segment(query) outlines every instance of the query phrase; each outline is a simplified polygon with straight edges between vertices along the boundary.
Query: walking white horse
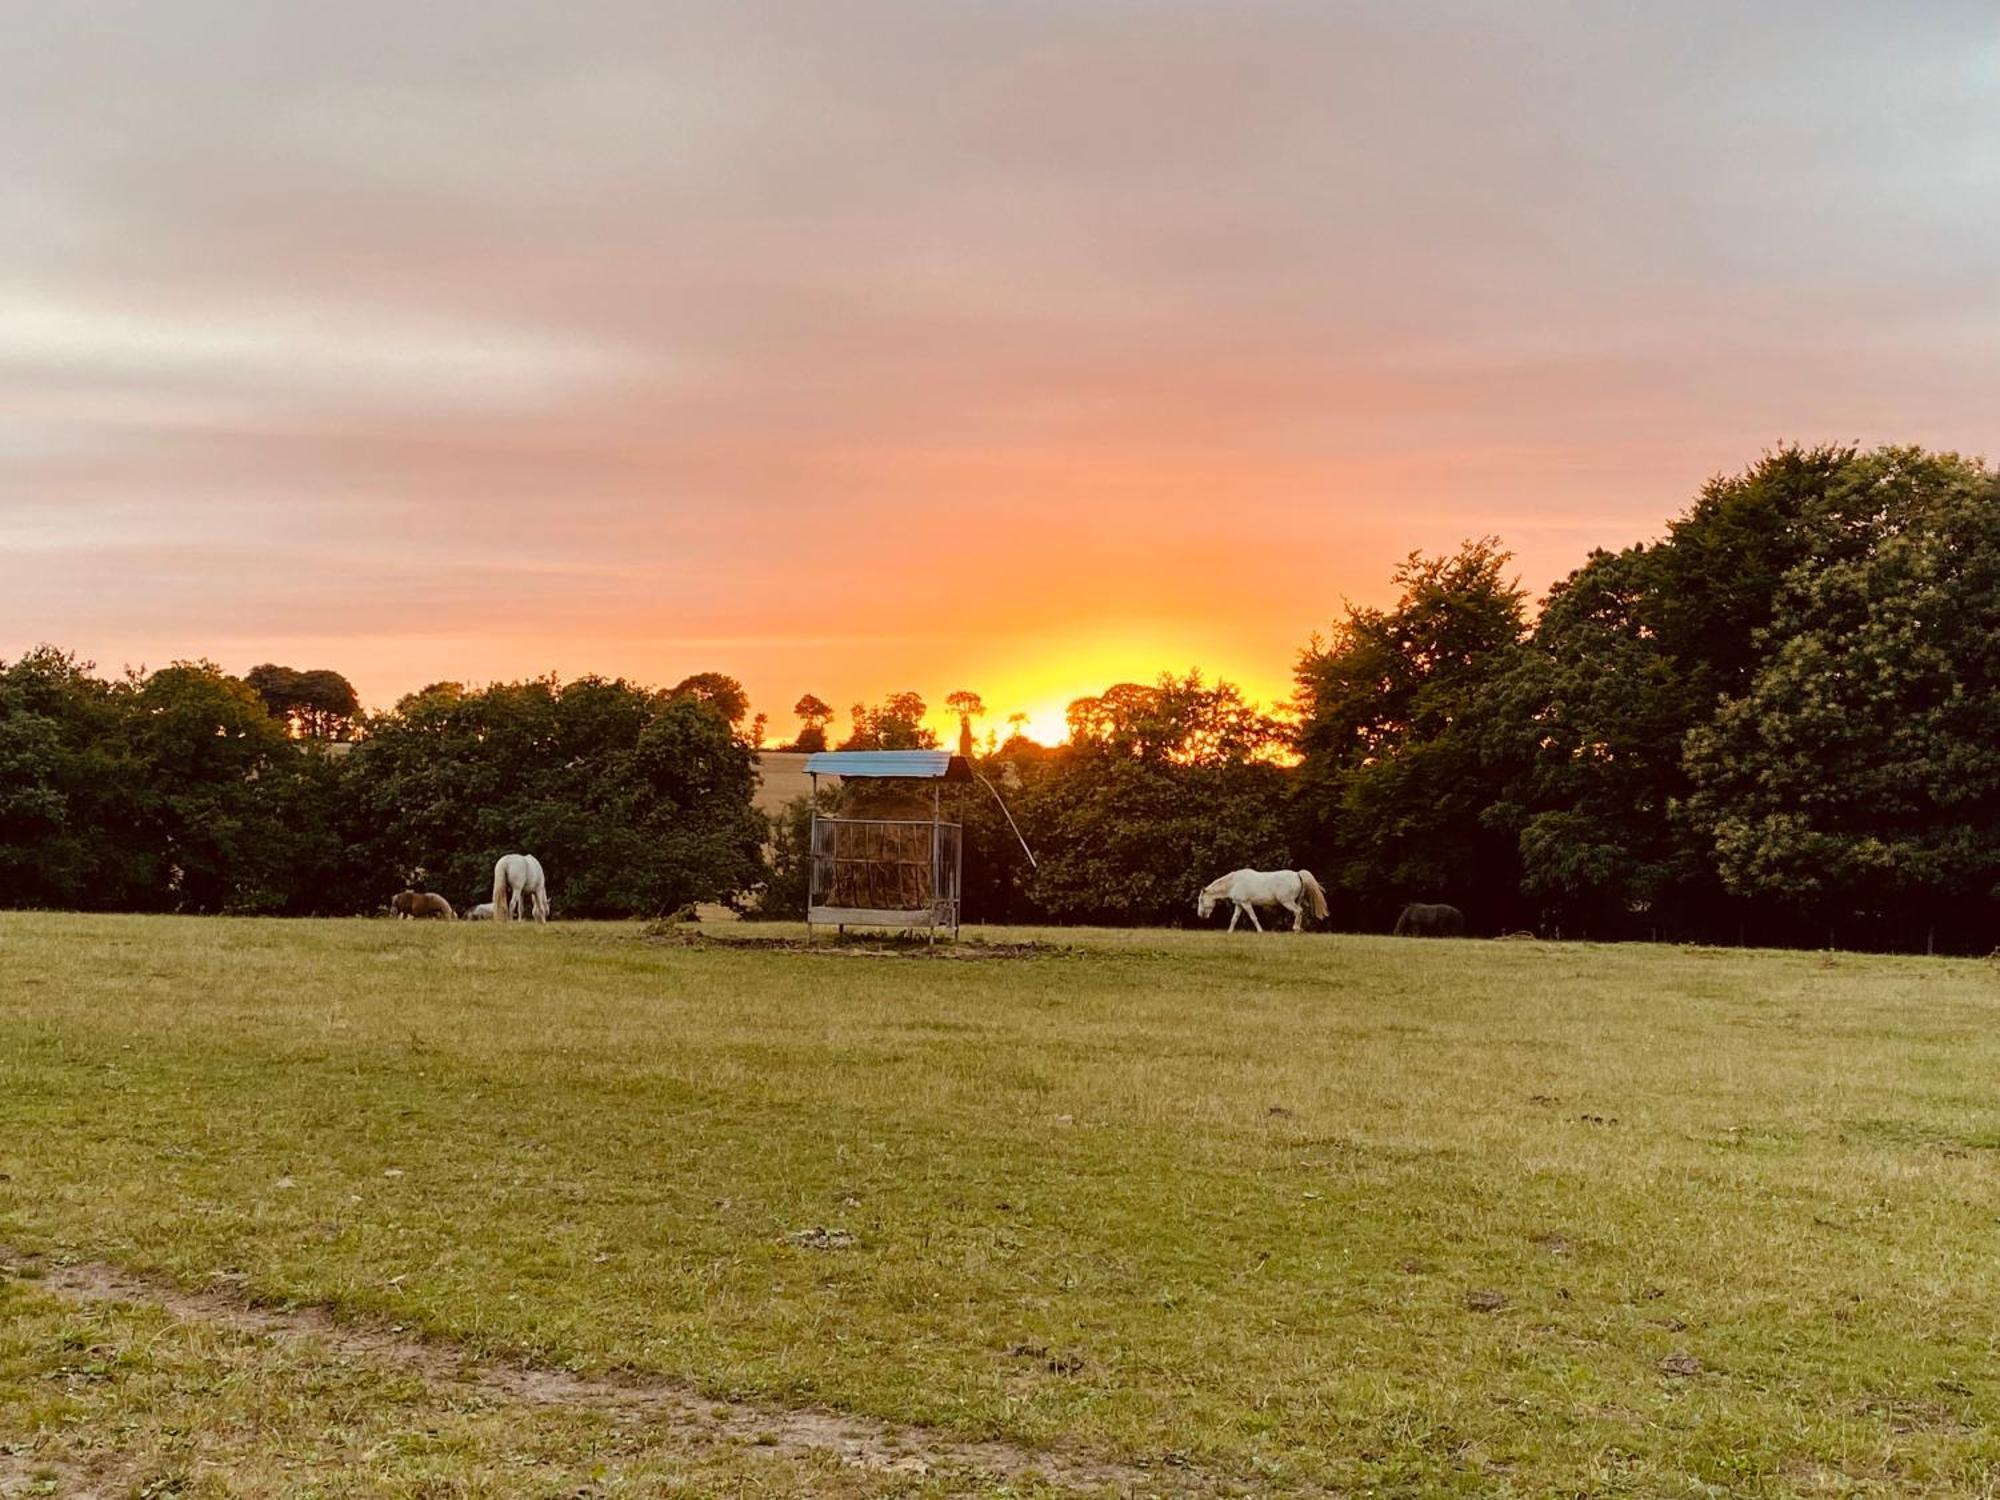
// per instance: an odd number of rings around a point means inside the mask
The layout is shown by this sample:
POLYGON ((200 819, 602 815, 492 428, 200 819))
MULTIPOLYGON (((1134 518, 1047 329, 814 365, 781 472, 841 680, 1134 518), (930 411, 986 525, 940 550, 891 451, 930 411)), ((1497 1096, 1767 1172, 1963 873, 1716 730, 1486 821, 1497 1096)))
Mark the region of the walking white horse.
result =
POLYGON ((496 923, 531 915, 534 921, 544 923, 548 920, 549 908, 544 871, 534 855, 508 854, 495 863, 492 892, 492 914, 496 923))
POLYGON ((1255 910, 1256 906, 1282 906, 1293 913, 1295 932, 1303 928, 1307 906, 1315 918, 1325 919, 1329 912, 1325 892, 1311 872, 1302 870, 1264 872, 1240 869, 1207 884, 1197 900, 1197 914, 1204 919, 1210 917, 1219 901, 1229 900, 1234 906, 1228 930, 1234 931, 1240 918, 1247 914, 1258 931, 1263 931, 1255 910))

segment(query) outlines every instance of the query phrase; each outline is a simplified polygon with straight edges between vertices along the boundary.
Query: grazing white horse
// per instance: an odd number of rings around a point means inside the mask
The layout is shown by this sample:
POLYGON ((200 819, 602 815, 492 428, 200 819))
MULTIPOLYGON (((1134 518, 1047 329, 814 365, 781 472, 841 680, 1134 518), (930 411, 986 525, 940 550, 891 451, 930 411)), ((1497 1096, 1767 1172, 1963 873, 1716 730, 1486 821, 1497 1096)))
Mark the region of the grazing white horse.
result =
POLYGON ((1197 912, 1202 919, 1210 917, 1219 901, 1229 900, 1234 906, 1228 930, 1234 931, 1240 918, 1247 914, 1258 931, 1263 931, 1254 909, 1258 906, 1280 905, 1294 913, 1294 931, 1303 929, 1307 905, 1315 918, 1325 919, 1329 910, 1324 890, 1309 870, 1264 872, 1240 869, 1209 883, 1198 897, 1197 912))
POLYGON ((490 901, 476 904, 469 908, 465 915, 465 921, 485 921, 494 919, 496 907, 494 903, 490 901))
POLYGON ((548 920, 549 908, 544 872, 538 860, 533 855, 507 854, 497 861, 494 870, 492 897, 493 919, 499 922, 531 916, 534 921, 544 923, 548 920))

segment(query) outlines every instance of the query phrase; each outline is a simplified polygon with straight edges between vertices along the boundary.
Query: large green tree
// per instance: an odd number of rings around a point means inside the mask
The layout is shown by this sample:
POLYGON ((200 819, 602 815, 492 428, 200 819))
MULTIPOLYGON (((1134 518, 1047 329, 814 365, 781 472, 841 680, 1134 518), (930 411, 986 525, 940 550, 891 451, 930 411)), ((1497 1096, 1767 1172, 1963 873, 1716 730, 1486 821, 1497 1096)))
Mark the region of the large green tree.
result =
POLYGON ((104 681, 72 656, 43 647, 0 670, 0 903, 100 909, 285 912, 345 909, 338 767, 322 748, 296 744, 253 689, 207 662, 176 663, 155 673, 104 681))
POLYGON ((1915 941, 1941 924, 1954 942, 1988 929, 2000 889, 2000 487, 1978 467, 1944 456, 1895 452, 1874 456, 1868 505, 1847 504, 1817 520, 1816 547, 1781 579, 1762 641, 1767 654, 1741 693, 1724 697, 1713 719, 1689 735, 1690 819, 1710 839, 1721 876, 1734 893, 1780 901, 1814 925, 1879 941, 1915 941))
POLYGON ((1395 571, 1399 600, 1388 610, 1350 606, 1328 639, 1311 643, 1296 664, 1299 769, 1294 812, 1302 844, 1376 923, 1403 899, 1448 899, 1466 908, 1477 926, 1511 919, 1518 879, 1514 839, 1487 818, 1506 777, 1491 761, 1477 715, 1482 696, 1516 660, 1525 629, 1524 592, 1508 575, 1509 555, 1491 538, 1469 542, 1451 556, 1412 555, 1395 571))
POLYGON ((1784 937, 1742 882, 1721 880, 1713 833, 1690 820, 1687 747, 1715 718, 1724 700, 1745 694, 1797 625, 1780 613, 1788 582, 1799 568, 1851 557, 1938 496, 1978 482, 1978 470, 1956 457, 1913 448, 1784 447, 1739 473, 1712 479, 1661 540, 1593 557, 1552 591, 1528 646, 1488 690, 1478 714, 1493 765, 1513 768, 1487 819, 1518 838, 1523 896, 1548 926, 1574 934, 1736 935, 1753 927, 1766 937, 1784 937))
POLYGON ((619 680, 589 677, 565 684, 552 679, 498 685, 473 693, 451 683, 433 685, 369 722, 367 737, 349 759, 354 841, 365 851, 372 888, 385 895, 407 880, 419 880, 462 902, 489 888, 493 861, 508 851, 534 852, 548 870, 554 902, 570 916, 614 916, 668 912, 690 901, 726 899, 758 883, 764 823, 752 806, 754 749, 728 718, 730 705, 693 691, 653 692, 619 680))
POLYGON ((1487 766, 1505 777, 1482 821, 1513 834, 1517 842, 1525 907, 1546 930, 1601 937, 1679 930, 1696 895, 1715 888, 1697 842, 1670 815, 1686 785, 1681 768, 1682 740, 1706 712, 1701 691, 1663 649, 1655 624, 1659 570, 1656 550, 1634 548, 1618 554, 1600 553, 1552 590, 1527 648, 1515 654, 1481 692, 1475 715, 1487 766))
POLYGON ((41 647, 0 668, 0 904, 116 910, 160 903, 157 867, 141 837, 146 778, 125 737, 133 684, 96 678, 89 663, 50 647, 41 647))
MULTIPOLYGON (((1055 750, 1015 757, 1007 786, 1040 867, 1021 882, 1035 909, 1060 921, 1189 922, 1198 890, 1210 879, 1240 867, 1285 868, 1291 863, 1284 825, 1284 774, 1273 758, 1283 747, 1282 729, 1227 683, 1210 684, 1193 674, 1163 677, 1156 685, 1122 684, 1070 706, 1071 743, 1055 750)), ((981 810, 990 827, 981 842, 999 859, 1011 859, 1012 833, 981 810)))
POLYGON ((299 827, 294 817, 302 753, 253 688, 208 662, 179 662, 146 677, 129 699, 126 734, 132 757, 143 770, 144 799, 140 826, 147 851, 158 863, 158 879, 168 905, 182 910, 268 912, 291 910, 301 897, 302 871, 297 849, 315 830, 299 827))

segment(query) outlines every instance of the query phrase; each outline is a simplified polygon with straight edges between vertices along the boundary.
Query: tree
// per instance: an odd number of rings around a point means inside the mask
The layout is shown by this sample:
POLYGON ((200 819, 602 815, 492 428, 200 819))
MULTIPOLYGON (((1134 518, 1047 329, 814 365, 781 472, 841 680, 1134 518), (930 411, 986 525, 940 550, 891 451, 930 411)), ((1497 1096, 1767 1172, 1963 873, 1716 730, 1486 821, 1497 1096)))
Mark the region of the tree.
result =
POLYGON ((461 901, 488 887, 495 858, 514 849, 535 852, 549 871, 554 901, 576 916, 656 915, 697 900, 726 900, 760 881, 764 821, 751 804, 756 774, 752 747, 708 697, 692 692, 652 692, 620 680, 585 678, 566 684, 548 678, 467 692, 455 684, 435 685, 370 721, 368 736, 349 758, 355 822, 376 886, 384 893, 416 875, 461 901))
POLYGON ((835 716, 835 711, 816 695, 806 693, 793 705, 793 713, 801 722, 801 728, 792 748, 802 751, 821 751, 827 749, 827 727, 835 716))
POLYGON ((1412 554, 1393 575, 1401 597, 1391 611, 1350 606, 1329 640, 1309 643, 1296 668, 1300 722, 1294 741, 1301 758, 1295 813, 1299 838, 1349 892, 1377 906, 1377 917, 1408 897, 1445 899, 1466 908, 1477 923, 1512 917, 1518 881, 1514 838, 1485 819, 1506 778, 1484 755, 1475 709, 1486 687, 1516 658, 1525 629, 1524 592, 1505 574, 1512 557, 1492 537, 1469 542, 1449 558, 1412 554))
POLYGON ((960 717, 960 727, 958 753, 967 760, 974 757, 974 744, 972 720, 985 714, 986 710, 982 698, 978 693, 966 690, 959 690, 947 695, 946 706, 960 717))
POLYGON ((126 732, 132 684, 106 682, 92 675, 91 664, 45 645, 0 668, 0 904, 112 910, 159 904, 157 869, 143 838, 144 774, 131 752, 126 732))
POLYGON ((920 694, 908 691, 893 694, 877 707, 855 704, 852 709, 852 732, 839 748, 847 750, 937 749, 939 743, 936 733, 923 723, 928 708, 920 694))
POLYGON ((1713 900, 1714 882, 1706 876, 1707 861, 1670 811, 1685 787, 1680 765, 1682 740, 1703 712, 1699 692, 1663 649, 1655 625, 1659 572, 1654 551, 1637 547, 1618 554, 1600 552, 1551 591, 1528 646, 1502 667, 1476 700, 1474 715, 1485 762, 1506 778, 1483 821, 1516 836, 1524 895, 1554 931, 1600 937, 1679 931, 1713 900))
POLYGON ((252 668, 243 681, 257 693, 272 716, 287 724, 294 737, 328 740, 350 739, 361 708, 352 683, 332 669, 299 670, 266 662, 252 668))
POLYGON ((1283 825, 1285 775, 1272 758, 1284 741, 1278 725, 1227 683, 1207 684, 1194 674, 1164 677, 1152 687, 1124 683, 1070 705, 1071 743, 1035 756, 1009 756, 1025 832, 1040 861, 1022 888, 1040 911, 1059 920, 1186 922, 1201 885, 1218 873, 1243 866, 1284 867, 1291 862, 1283 825))
POLYGON ((1915 449, 1779 448, 1738 475, 1714 478, 1660 540, 1613 554, 1598 552, 1552 591, 1529 645, 1479 702, 1488 758, 1513 769, 1487 820, 1517 835, 1524 892, 1561 930, 1613 937, 1625 933, 1737 935, 1753 924, 1768 937, 1797 936, 1770 923, 1770 891, 1751 905, 1749 884, 1719 878, 1713 825, 1698 828, 1688 815, 1692 788, 1683 750, 1715 720, 1722 702, 1746 694, 1798 624, 1777 614, 1796 569, 1853 557, 1930 507, 1933 497, 1978 484, 1960 459, 1915 449))
POLYGON ((1164 675, 1155 686, 1119 683, 1100 695, 1073 700, 1067 711, 1071 746, 1096 748, 1151 764, 1230 764, 1272 754, 1283 740, 1275 722, 1245 699, 1232 683, 1205 684, 1198 671, 1183 677, 1164 675))
POLYGON ((130 702, 127 735, 134 759, 144 768, 142 826, 148 851, 156 860, 165 905, 195 911, 282 911, 292 904, 299 880, 291 849, 302 832, 288 821, 290 782, 299 769, 299 751, 255 690, 206 661, 174 663, 139 682, 130 702))
POLYGON ((667 691, 670 698, 688 697, 710 706, 731 726, 741 725, 748 715, 750 705, 746 690, 737 679, 719 672, 702 672, 686 677, 667 691))
POLYGON ((1740 474, 1710 479, 1691 508, 1669 524, 1667 539, 1646 550, 1654 573, 1646 602, 1647 625, 1705 713, 1722 694, 1740 694, 1761 665, 1766 647, 1759 634, 1769 622, 1785 576, 1816 549, 1834 546, 1841 533, 1864 534, 1885 502, 1898 493, 1933 482, 1938 459, 1915 449, 1880 449, 1864 455, 1851 445, 1785 446, 1773 450, 1740 474))
POLYGON ((1687 742, 1691 821, 1711 841, 1721 876, 1734 893, 1782 902, 1816 925, 1858 924, 1877 941, 1926 942, 1934 925, 1973 942, 2000 891, 2000 482, 1953 456, 1874 455, 1877 506, 1842 506, 1839 524, 1821 529, 1818 546, 1782 578, 1762 640, 1765 657, 1740 695, 1730 695, 1687 742))
POLYGON ((341 851, 336 825, 338 768, 317 742, 295 743, 254 690, 203 661, 105 682, 74 658, 44 647, 0 670, 0 903, 111 909, 270 912, 326 910, 342 901, 341 851))

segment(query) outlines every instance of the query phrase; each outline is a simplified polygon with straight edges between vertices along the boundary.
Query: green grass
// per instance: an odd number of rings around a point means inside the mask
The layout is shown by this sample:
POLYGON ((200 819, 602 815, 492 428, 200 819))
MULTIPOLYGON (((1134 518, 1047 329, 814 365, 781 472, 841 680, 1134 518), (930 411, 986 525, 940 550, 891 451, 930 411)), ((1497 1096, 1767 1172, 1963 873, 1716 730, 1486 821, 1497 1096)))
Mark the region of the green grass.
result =
MULTIPOLYGON (((681 1378, 716 1396, 831 1407, 952 1432, 1157 1463, 1166 1454, 1264 1493, 1316 1485, 1396 1495, 1992 1494, 2000 1483, 2000 972, 1991 963, 1730 951, 1204 933, 1028 934, 1073 947, 1054 956, 951 962, 652 943, 629 927, 512 927, 0 916, 0 1243, 203 1283, 226 1272, 257 1298, 309 1301, 538 1364, 681 1378), (851 1233, 852 1246, 818 1250, 787 1237, 818 1225, 851 1233)), ((114 1380, 87 1422, 48 1394, 46 1336, 0 1341, 0 1447, 96 1430, 199 1432, 190 1414, 292 1387, 227 1375, 277 1352, 140 1341, 174 1375, 114 1380)), ((568 1494, 512 1484, 506 1442, 587 1470, 593 1419, 549 1414, 450 1443, 374 1475, 349 1459, 324 1469, 329 1493, 568 1494)), ((218 1438, 201 1482, 221 1493, 307 1493, 312 1391, 287 1396, 254 1460, 218 1438), (270 1453, 290 1455, 292 1489, 258 1489, 270 1453)), ((720 1453, 691 1493, 839 1493, 828 1474, 720 1453)), ((357 1373, 354 1421, 400 1432, 393 1395, 372 1396, 357 1373)), ((24 1327, 79 1318, 17 1288, 24 1327)), ((661 1470, 641 1451, 612 1477, 640 1494, 661 1470)))
POLYGON ((688 1500, 727 1495, 756 1500, 805 1493, 842 1500, 943 1495, 949 1490, 917 1478, 865 1474, 826 1458, 781 1466, 735 1445, 693 1443, 682 1432, 621 1422, 608 1412, 523 1409, 472 1391, 438 1388, 401 1371, 311 1344, 288 1345, 187 1324, 145 1307, 67 1307, 18 1282, 0 1289, 0 1494, 177 1497, 257 1496, 277 1500, 338 1496, 456 1497, 529 1495, 574 1500, 629 1494, 688 1500), (5 1434, 10 1424, 22 1428, 11 1463, 5 1434))

